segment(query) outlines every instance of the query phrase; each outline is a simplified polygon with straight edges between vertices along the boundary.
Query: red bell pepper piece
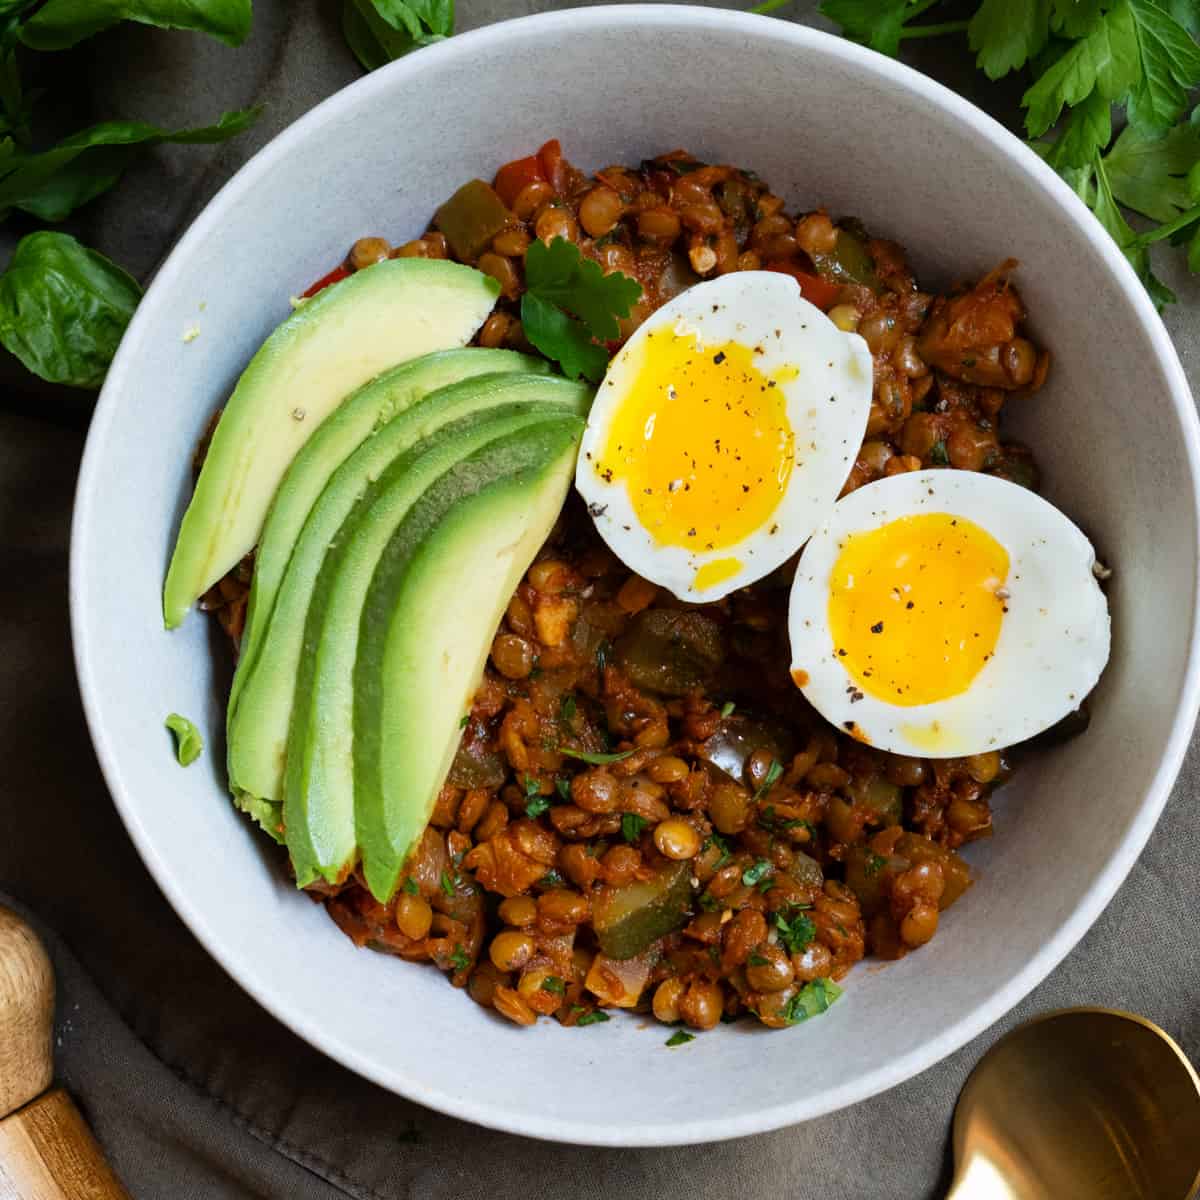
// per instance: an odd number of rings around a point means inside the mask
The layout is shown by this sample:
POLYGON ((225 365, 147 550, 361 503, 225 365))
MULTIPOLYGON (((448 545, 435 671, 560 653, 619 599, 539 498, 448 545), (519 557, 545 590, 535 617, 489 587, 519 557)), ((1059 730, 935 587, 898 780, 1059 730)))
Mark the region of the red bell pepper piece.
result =
POLYGON ((344 265, 339 265, 314 283, 302 294, 302 298, 310 298, 325 288, 334 284, 349 276, 353 272, 344 265))
POLYGON ((566 162, 563 156, 559 139, 552 139, 544 144, 538 151, 538 157, 544 178, 550 183, 556 193, 561 194, 566 186, 566 162))
POLYGON ((529 183, 547 181, 539 158, 536 154, 506 163, 496 174, 493 186, 505 206, 511 209, 517 196, 529 183))
POLYGON ((795 279, 799 285, 804 298, 824 311, 828 311, 835 304, 840 293, 840 284, 831 282, 819 276, 803 271, 787 262, 777 261, 765 264, 764 269, 789 275, 795 279))

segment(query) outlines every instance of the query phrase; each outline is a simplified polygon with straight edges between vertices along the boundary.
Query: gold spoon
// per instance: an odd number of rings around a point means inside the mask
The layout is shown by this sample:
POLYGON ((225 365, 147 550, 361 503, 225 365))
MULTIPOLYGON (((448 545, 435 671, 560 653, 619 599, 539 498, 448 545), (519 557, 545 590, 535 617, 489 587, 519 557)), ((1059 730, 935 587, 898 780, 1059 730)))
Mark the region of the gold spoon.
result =
POLYGON ((1009 1032, 982 1058, 965 1085, 955 1112, 953 1139, 956 1170, 948 1200, 1192 1200, 1200 1194, 1200 1078, 1177 1043, 1153 1023, 1132 1014, 1096 1008, 1075 1008, 1049 1014, 1009 1032))

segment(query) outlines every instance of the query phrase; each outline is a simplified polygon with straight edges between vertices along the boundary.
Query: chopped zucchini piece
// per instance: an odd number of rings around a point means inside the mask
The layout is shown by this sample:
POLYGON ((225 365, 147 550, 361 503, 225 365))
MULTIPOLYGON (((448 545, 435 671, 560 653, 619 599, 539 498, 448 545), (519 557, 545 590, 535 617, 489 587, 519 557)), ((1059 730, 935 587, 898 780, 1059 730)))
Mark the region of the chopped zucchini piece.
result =
POLYGON ((595 930, 602 952, 614 959, 631 959, 645 951, 654 941, 683 926, 690 915, 691 887, 691 870, 688 862, 671 863, 651 879, 632 883, 612 890, 595 901, 593 909, 595 930))

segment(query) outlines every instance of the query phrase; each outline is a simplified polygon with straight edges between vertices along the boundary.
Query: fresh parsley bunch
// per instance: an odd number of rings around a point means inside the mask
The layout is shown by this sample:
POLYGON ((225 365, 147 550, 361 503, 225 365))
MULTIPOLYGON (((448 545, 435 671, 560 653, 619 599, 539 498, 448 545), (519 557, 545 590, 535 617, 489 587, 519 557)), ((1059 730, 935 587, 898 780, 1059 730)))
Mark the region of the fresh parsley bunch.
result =
POLYGON ((371 71, 414 50, 441 40, 453 34, 455 21, 454 0, 343 0, 342 17, 343 33, 349 46, 364 68, 371 71))
POLYGON ((1192 107, 1189 92, 1200 84, 1200 0, 983 0, 968 20, 921 20, 940 0, 824 0, 820 12, 839 24, 846 36, 891 56, 909 39, 964 34, 979 66, 993 81, 1022 70, 1032 79, 1022 98, 1026 130, 1034 146, 1087 204, 1122 249, 1160 308, 1176 299, 1151 270, 1150 247, 1161 240, 1186 246, 1189 270, 1200 273, 1200 106, 1192 107), (1156 223, 1140 232, 1131 227, 1122 208, 1156 223), (1115 115, 1125 120, 1114 141, 1115 115))
MULTIPOLYGON (((82 205, 113 187, 134 158, 145 148, 162 143, 216 143, 237 135, 255 121, 257 109, 226 113, 212 126, 169 131, 140 121, 108 121, 83 130, 50 147, 38 150, 33 144, 31 121, 36 94, 24 90, 20 58, 26 48, 42 51, 65 49, 124 20, 167 28, 205 32, 231 45, 240 45, 250 30, 252 0, 45 0, 0 0, 0 222, 17 211, 47 223, 61 222, 82 205)), ((137 282, 113 263, 63 232, 39 231, 23 237, 0 281, 0 342, 31 371, 47 381, 83 388, 98 388, 142 292, 137 282)))

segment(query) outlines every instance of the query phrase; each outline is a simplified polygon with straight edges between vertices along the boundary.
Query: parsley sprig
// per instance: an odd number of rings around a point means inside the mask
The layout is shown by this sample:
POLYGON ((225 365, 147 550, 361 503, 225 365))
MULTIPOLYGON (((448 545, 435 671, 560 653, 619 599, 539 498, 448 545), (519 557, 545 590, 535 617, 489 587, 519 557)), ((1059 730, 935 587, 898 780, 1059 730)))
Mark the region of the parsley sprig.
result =
MULTIPOLYGON (((1176 298, 1152 271, 1150 247, 1163 241, 1186 246, 1188 269, 1200 274, 1200 106, 1191 109, 1190 91, 1200 85, 1200 5, 1193 0, 981 0, 968 20, 921 20, 940 0, 823 0, 821 12, 839 24, 847 37, 893 56, 905 40, 963 33, 980 69, 992 80, 1023 71, 1031 80, 1021 99, 1026 131, 1035 147, 1086 203, 1121 248, 1159 308, 1176 298), (1148 229, 1134 230, 1123 209, 1157 223, 1148 229), (1114 106, 1127 122, 1114 141, 1114 106)), ((780 5, 770 0, 754 11, 770 11, 780 5)))
POLYGON ((548 358, 557 361, 568 378, 600 381, 607 367, 610 355, 602 343, 619 338, 618 318, 627 317, 642 293, 641 284, 619 271, 606 275, 597 263, 584 257, 576 245, 560 237, 546 244, 537 239, 529 246, 525 258, 526 291, 521 299, 521 317, 524 333, 533 346, 548 358))

